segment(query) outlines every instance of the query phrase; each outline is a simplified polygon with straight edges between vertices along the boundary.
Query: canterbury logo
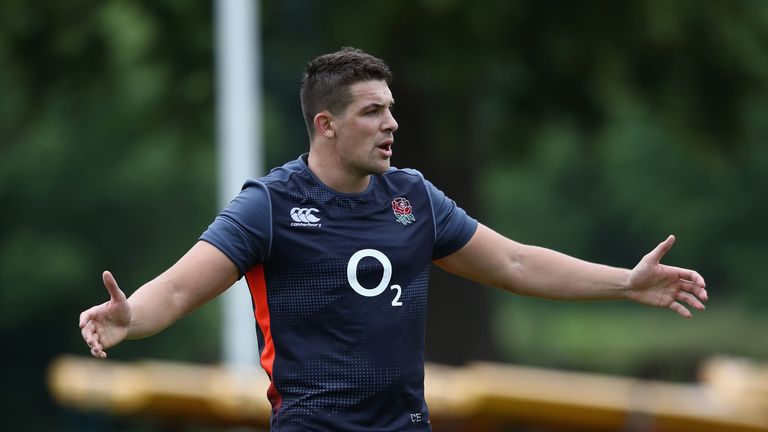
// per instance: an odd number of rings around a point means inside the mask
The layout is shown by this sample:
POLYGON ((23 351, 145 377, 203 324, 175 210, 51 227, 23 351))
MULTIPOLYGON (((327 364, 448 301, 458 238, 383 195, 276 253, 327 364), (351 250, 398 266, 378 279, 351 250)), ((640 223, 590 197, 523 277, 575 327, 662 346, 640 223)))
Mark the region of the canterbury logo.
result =
POLYGON ((319 210, 315 208, 300 208, 296 207, 291 209, 290 214, 291 218, 296 222, 302 224, 316 224, 321 220, 312 213, 319 212, 319 210))

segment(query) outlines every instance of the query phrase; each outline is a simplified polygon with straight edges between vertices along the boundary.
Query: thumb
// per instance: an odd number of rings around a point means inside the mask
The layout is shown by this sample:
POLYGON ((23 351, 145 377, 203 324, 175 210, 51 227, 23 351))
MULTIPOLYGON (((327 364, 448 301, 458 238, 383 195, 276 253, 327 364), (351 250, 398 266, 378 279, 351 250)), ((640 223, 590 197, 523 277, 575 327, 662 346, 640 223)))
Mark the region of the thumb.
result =
POLYGON ((647 258, 652 260, 656 263, 659 263, 664 255, 670 250, 675 241, 675 235, 669 235, 666 240, 662 242, 652 251, 647 255, 647 258))
POLYGON ((114 302, 118 302, 125 301, 126 297, 124 293, 120 289, 113 275, 108 271, 104 271, 102 275, 103 281, 106 288, 110 295, 110 301, 114 302))

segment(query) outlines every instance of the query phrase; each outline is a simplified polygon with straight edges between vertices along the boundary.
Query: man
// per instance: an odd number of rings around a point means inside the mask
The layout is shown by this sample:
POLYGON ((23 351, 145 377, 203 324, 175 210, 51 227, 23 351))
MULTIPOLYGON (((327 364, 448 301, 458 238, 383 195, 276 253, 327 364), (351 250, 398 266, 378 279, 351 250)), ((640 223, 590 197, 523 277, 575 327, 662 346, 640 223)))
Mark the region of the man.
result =
POLYGON ((272 382, 267 395, 273 406, 272 431, 429 430, 429 413, 423 397, 424 331, 428 277, 431 264, 478 282, 520 294, 563 300, 629 299, 652 306, 667 307, 685 317, 691 317, 686 305, 702 311, 707 297, 703 278, 694 271, 659 264, 675 240, 671 235, 630 270, 589 263, 547 249, 515 243, 478 223, 414 170, 399 170, 390 166, 397 123, 392 114, 394 100, 389 88, 390 71, 383 61, 353 48, 317 57, 308 66, 301 88, 301 102, 310 138, 310 152, 258 179, 247 181, 242 190, 194 245, 176 264, 126 298, 109 272, 102 275, 111 299, 80 314, 81 332, 94 357, 105 358, 107 349, 125 339, 142 338, 157 332, 216 296, 245 275, 252 296, 261 363, 272 382))

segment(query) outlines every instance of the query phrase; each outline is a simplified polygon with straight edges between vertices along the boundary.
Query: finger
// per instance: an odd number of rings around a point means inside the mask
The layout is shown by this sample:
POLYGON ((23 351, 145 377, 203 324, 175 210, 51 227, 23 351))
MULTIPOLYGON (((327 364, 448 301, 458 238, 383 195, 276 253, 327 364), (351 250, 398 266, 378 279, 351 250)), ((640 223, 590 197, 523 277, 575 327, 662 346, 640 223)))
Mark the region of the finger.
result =
POLYGON ((703 277, 697 272, 693 270, 688 270, 688 273, 684 276, 687 276, 684 278, 691 281, 694 283, 699 286, 703 288, 706 287, 706 283, 703 277))
POLYGON ((705 306, 697 297, 690 293, 685 291, 679 291, 676 296, 676 300, 683 302, 696 309, 700 311, 705 310, 705 306))
POLYGON ((695 274, 689 277, 695 278, 697 275, 700 279, 700 283, 690 280, 682 278, 679 279, 679 288, 683 290, 691 293, 695 296, 702 301, 708 301, 708 294, 703 284, 703 279, 695 272, 690 272, 695 274))
POLYGON ((94 338, 92 333, 86 329, 81 330, 81 335, 86 344, 92 349, 95 343, 94 338))
POLYGON ((93 348, 90 352, 91 352, 91 355, 97 358, 106 358, 106 352, 100 349, 93 348))
POLYGON ((707 301, 708 299, 708 294, 705 288, 697 288, 695 291, 695 295, 700 299, 703 301, 707 301))
POLYGON ((706 283, 703 277, 697 272, 693 270, 672 266, 665 266, 674 271, 675 271, 680 279, 690 282, 696 285, 701 287, 705 287, 706 283))
POLYGON ((86 341, 86 344, 93 350, 102 350, 103 346, 99 343, 97 338, 93 337, 89 337, 86 341))
POLYGON ((94 333, 93 335, 87 342, 90 348, 91 353, 94 357, 101 358, 105 358, 106 354, 103 350, 104 348, 99 339, 97 334, 94 333))
POLYGON ((125 295, 120 289, 115 279, 112 274, 108 271, 104 271, 102 276, 103 278, 103 282, 108 291, 110 295, 110 300, 114 302, 119 302, 125 300, 125 295))
POLYGON ((84 340, 89 347, 94 348, 98 343, 98 339, 93 324, 89 322, 90 323, 82 328, 81 333, 84 340))
POLYGON ((677 272, 681 284, 680 288, 692 293, 703 301, 708 301, 708 294, 705 288, 706 287, 706 283, 703 277, 697 272, 692 270, 675 267, 668 267, 677 272))
POLYGON ((106 354, 103 350, 103 345, 99 341, 97 335, 94 334, 87 337, 86 342, 90 349, 91 354, 95 357, 100 358, 105 358, 106 354))
POLYGON ((79 326, 82 330, 86 325, 92 318, 91 312, 91 308, 81 313, 79 319, 79 326))
POLYGON ((683 305, 676 301, 670 304, 669 308, 677 313, 683 317, 687 318, 691 318, 693 316, 692 315, 688 309, 683 306, 683 305))
POLYGON ((669 235, 666 240, 662 242, 653 250, 647 255, 647 257, 657 263, 661 261, 661 259, 671 248, 675 241, 675 235, 669 235))
POLYGON ((79 321, 79 325, 82 330, 89 321, 93 321, 98 315, 98 309, 104 305, 98 305, 88 309, 80 314, 79 321))

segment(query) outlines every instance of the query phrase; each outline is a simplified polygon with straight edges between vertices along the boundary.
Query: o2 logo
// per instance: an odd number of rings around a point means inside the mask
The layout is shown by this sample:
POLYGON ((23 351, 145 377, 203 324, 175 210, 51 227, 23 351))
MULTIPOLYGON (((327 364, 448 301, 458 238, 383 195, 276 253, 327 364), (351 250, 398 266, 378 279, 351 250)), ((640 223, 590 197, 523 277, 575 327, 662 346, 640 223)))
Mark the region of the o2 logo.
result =
MULTIPOLYGON (((364 249, 358 251, 352 255, 348 263, 347 270, 348 281, 351 287, 359 294, 366 297, 375 297, 382 294, 387 288, 391 280, 392 272, 392 265, 388 258, 380 251, 373 249, 364 249), (357 271, 359 263, 363 258, 373 258, 379 261, 384 269, 381 281, 376 287, 372 288, 363 287, 359 282, 357 276, 357 271)), ((402 306, 400 299, 402 293, 402 289, 400 285, 395 284, 388 287, 391 290, 395 290, 396 292, 391 304, 394 307, 402 306)))

